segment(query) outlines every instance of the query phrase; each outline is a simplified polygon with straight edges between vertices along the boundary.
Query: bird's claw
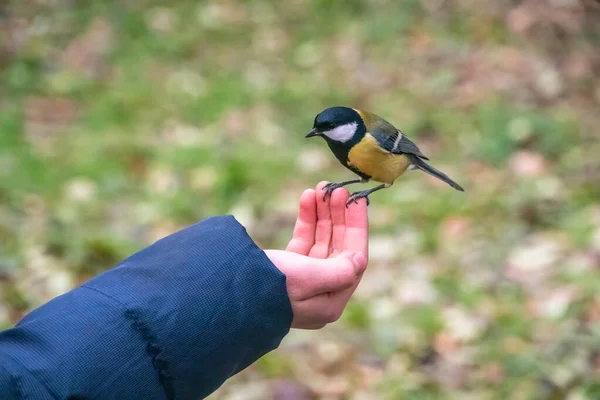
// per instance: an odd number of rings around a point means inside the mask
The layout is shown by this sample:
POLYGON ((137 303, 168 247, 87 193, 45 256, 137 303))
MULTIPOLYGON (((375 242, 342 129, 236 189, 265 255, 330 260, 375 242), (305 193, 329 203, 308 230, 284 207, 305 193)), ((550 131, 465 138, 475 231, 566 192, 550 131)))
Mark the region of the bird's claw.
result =
POLYGON ((329 183, 323 187, 323 193, 324 191, 323 197, 323 201, 326 201, 326 198, 329 194, 330 196, 332 192, 338 188, 342 187, 344 186, 337 183, 329 183))
POLYGON ((346 208, 353 202, 358 205, 358 200, 361 198, 365 198, 367 206, 371 205, 370 204, 370 201, 368 197, 369 193, 369 191, 360 191, 351 194, 346 202, 346 208))

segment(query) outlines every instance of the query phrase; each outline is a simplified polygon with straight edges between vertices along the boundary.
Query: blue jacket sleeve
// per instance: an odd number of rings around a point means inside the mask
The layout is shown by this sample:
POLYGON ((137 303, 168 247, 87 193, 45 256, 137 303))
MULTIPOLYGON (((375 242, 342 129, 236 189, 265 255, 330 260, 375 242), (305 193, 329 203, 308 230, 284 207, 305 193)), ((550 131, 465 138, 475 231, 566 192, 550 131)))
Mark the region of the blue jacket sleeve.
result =
POLYGON ((0 398, 8 400, 39 399, 97 399, 192 400, 206 397, 227 379, 279 345, 291 327, 292 313, 287 293, 285 277, 253 242, 244 229, 232 216, 209 218, 161 240, 80 286, 32 311, 13 328, 0 333, 0 398))

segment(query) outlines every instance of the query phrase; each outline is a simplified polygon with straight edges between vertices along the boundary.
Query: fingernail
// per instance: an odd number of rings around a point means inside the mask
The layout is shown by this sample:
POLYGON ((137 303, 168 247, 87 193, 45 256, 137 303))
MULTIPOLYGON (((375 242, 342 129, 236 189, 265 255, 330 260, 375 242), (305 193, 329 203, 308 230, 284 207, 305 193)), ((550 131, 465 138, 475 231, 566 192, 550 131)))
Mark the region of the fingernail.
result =
POLYGON ((366 268, 367 264, 367 259, 364 253, 360 252, 354 254, 353 258, 353 262, 355 273, 357 276, 363 273, 366 268))

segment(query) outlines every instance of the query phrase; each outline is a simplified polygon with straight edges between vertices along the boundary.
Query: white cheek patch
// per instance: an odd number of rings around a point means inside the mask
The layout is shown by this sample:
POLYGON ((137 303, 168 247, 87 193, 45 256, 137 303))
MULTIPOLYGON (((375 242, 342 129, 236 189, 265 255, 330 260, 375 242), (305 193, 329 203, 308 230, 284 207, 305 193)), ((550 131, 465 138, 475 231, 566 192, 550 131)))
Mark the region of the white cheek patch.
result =
POLYGON ((352 139, 357 129, 358 124, 355 122, 351 123, 339 126, 329 131, 323 132, 323 136, 324 135, 331 139, 335 141, 342 142, 346 142, 352 139))

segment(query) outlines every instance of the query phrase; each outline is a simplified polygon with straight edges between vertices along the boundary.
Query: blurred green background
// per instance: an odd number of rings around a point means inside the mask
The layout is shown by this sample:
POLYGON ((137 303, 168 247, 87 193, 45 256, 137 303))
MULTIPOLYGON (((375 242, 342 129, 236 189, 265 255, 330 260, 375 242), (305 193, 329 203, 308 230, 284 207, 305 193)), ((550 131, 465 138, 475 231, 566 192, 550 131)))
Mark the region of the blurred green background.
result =
POLYGON ((323 141, 303 139, 318 111, 335 104, 372 110, 400 127, 444 171, 466 188, 462 194, 420 172, 406 174, 391 189, 376 193, 371 200, 371 264, 355 296, 340 321, 319 332, 292 331, 279 348, 225 384, 211 399, 600 399, 600 161, 600 4, 592 0, 545 0, 478 2, 470 0, 274 1, 117 1, 31 0, 0 4, 0 325, 7 328, 34 307, 67 290, 159 238, 203 218, 232 212, 263 248, 283 247, 290 237, 300 192, 322 180, 341 180, 353 176, 334 160, 323 141))

